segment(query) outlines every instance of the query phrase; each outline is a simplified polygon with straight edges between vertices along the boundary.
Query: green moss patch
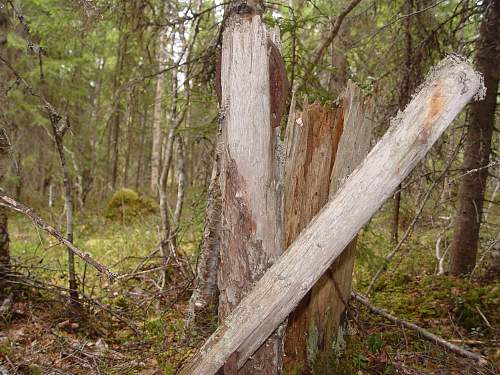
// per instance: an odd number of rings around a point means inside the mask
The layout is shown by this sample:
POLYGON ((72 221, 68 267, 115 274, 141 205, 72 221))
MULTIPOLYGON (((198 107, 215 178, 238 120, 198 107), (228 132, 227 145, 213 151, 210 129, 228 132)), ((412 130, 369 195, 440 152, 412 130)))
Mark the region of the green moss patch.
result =
POLYGON ((108 204, 105 211, 105 217, 111 220, 127 222, 149 215, 155 211, 155 203, 150 199, 146 197, 141 197, 138 193, 133 190, 124 188, 115 192, 108 204))

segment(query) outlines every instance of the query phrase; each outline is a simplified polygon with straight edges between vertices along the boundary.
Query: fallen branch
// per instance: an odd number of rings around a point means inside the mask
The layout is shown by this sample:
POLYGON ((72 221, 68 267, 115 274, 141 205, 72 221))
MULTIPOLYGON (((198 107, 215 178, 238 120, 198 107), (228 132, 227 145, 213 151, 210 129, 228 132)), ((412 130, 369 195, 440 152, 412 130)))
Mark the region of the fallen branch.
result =
POLYGON ((433 342, 434 343, 443 347, 458 355, 475 360, 479 364, 483 366, 489 362, 481 355, 462 348, 414 324, 398 318, 390 314, 386 311, 372 305, 367 298, 353 291, 352 293, 352 297, 369 309, 372 312, 383 317, 388 320, 418 333, 422 337, 433 342))
POLYGON ((34 213, 33 209, 30 208, 15 200, 1 192, 0 195, 0 205, 9 209, 23 214, 30 218, 33 223, 37 226, 57 239, 76 255, 84 261, 94 267, 96 270, 105 275, 112 281, 116 278, 116 274, 110 271, 104 266, 99 263, 86 253, 82 251, 65 238, 63 234, 47 223, 44 220, 34 213))

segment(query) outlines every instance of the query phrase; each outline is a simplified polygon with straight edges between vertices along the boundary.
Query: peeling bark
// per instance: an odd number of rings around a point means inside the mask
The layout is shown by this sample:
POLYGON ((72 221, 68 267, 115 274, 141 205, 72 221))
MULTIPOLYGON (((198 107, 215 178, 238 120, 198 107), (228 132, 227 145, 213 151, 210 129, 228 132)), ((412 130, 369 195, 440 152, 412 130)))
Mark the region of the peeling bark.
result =
MULTIPOLYGON (((281 223, 281 202, 275 132, 271 127, 269 77, 268 37, 259 15, 244 18, 235 13, 229 20, 223 38, 221 70, 222 114, 222 139, 220 183, 222 212, 220 242, 220 263, 218 279, 219 291, 219 319, 224 320, 260 278, 282 251, 281 223)), ((277 374, 281 371, 282 343, 280 334, 275 333, 240 370, 239 374, 277 374)), ((231 364, 227 363, 225 373, 231 373, 231 364)))

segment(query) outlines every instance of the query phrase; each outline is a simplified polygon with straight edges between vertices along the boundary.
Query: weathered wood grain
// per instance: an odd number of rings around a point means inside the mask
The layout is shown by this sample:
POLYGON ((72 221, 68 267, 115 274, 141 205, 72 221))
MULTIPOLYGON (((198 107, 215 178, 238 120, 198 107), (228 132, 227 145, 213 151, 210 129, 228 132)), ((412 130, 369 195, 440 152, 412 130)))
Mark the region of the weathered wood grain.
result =
MULTIPOLYGON (((344 114, 342 105, 321 105, 317 103, 310 105, 306 103, 302 112, 298 110, 288 116, 290 120, 286 130, 285 142, 287 151, 285 165, 284 227, 285 244, 288 247, 298 237, 300 233, 327 202, 329 196, 330 178, 343 128, 344 114)), ((305 370, 311 351, 309 344, 309 304, 312 296, 308 293, 288 318, 284 344, 284 368, 286 373, 293 373, 305 370)))
MULTIPOLYGON (((428 77, 418 93, 403 112, 397 115, 390 128, 361 164, 349 177, 333 198, 319 213, 284 254, 266 272, 254 287, 182 370, 182 374, 214 374, 233 353, 237 353, 238 365, 242 366, 288 315, 307 292, 340 254, 361 228, 390 196, 396 187, 425 155, 448 126, 469 101, 482 90, 481 77, 464 61, 457 57, 447 57, 428 77)), ((236 148, 231 155, 236 156, 234 152, 243 151, 236 148)))
MULTIPOLYGON (((287 158, 285 166, 285 194, 284 217, 285 245, 290 245, 293 241, 334 194, 353 170, 358 166, 369 151, 371 138, 373 103, 365 99, 360 89, 352 82, 348 82, 337 106, 305 105, 303 112, 297 111, 291 115, 286 135, 287 151, 287 158)), ((338 328, 342 314, 345 309, 344 302, 349 299, 355 248, 355 239, 314 286, 288 318, 284 346, 285 353, 284 368, 286 372, 311 371, 332 356, 336 341, 338 328)))
MULTIPOLYGON (((222 143, 220 180, 221 198, 220 262, 218 279, 219 291, 219 316, 221 320, 226 318, 281 253, 283 249, 280 183, 275 143, 277 139, 271 125, 271 103, 270 99, 268 34, 258 15, 244 19, 235 14, 230 19, 223 36, 221 72, 222 100, 222 143)), ((282 343, 281 335, 275 334, 265 343, 245 365, 238 374, 277 374, 281 371, 282 343)), ((230 364, 226 368, 226 373, 234 373, 230 364)))
MULTIPOLYGON (((308 309, 308 341, 309 365, 315 363, 325 363, 332 355, 338 339, 342 341, 342 337, 338 336, 338 330, 345 307, 344 303, 350 299, 352 275, 356 245, 356 238, 354 238, 312 289, 308 309)), ((344 115, 343 129, 330 178, 329 197, 333 198, 335 194, 342 186, 353 171, 363 160, 369 152, 373 126, 372 120, 373 112, 373 104, 370 99, 365 99, 360 89, 352 82, 348 82, 347 88, 342 97, 342 103, 344 115)))

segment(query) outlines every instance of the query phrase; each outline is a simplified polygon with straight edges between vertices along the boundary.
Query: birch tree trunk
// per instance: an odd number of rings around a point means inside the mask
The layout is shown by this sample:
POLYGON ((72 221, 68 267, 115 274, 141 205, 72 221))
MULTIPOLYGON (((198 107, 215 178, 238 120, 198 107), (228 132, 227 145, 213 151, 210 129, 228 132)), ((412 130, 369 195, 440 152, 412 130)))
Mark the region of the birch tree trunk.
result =
MULTIPOLYGON (((276 148, 276 137, 271 125, 268 44, 268 35, 259 15, 247 17, 234 14, 229 18, 223 35, 221 73, 222 100, 221 107, 222 124, 221 177, 222 216, 220 246, 219 291, 219 317, 221 321, 225 319, 279 255, 282 251, 281 208, 281 199, 276 148)), ((275 333, 258 349, 253 357, 239 370, 240 374, 277 374, 281 371, 282 339, 280 334, 275 333)), ((225 368, 225 374, 234 373, 234 365, 240 359, 234 358, 225 368)))
MULTIPOLYGON (((380 142, 374 147, 362 163, 349 177, 333 198, 319 213, 286 251, 255 284, 252 289, 182 370, 180 374, 213 374, 231 358, 235 360, 237 369, 243 366, 247 360, 278 327, 351 241, 362 227, 391 195, 393 191, 425 155, 456 116, 473 97, 482 91, 481 77, 467 63, 457 57, 449 57, 440 63, 427 78, 420 92, 415 96, 406 109, 393 120, 392 125, 380 142)), ((227 64, 223 69, 223 94, 228 96, 228 83, 237 86, 248 80, 228 79, 230 71, 227 64)), ((251 159, 246 151, 232 146, 224 153, 225 157, 251 159)), ((245 194, 248 190, 234 189, 236 201, 243 210, 246 206, 245 194)), ((230 110, 226 122, 232 125, 231 118, 237 123, 246 122, 240 118, 234 118, 230 110)), ((221 287, 221 294, 236 295, 237 291, 221 287)), ((251 228, 259 228, 244 220, 247 216, 241 216, 241 223, 251 228)), ((241 225, 233 231, 235 237, 239 236, 245 226, 241 225)), ((240 187, 244 180, 241 174, 233 186, 240 187)), ((262 153, 255 153, 251 161, 260 160, 262 153)), ((226 97, 223 102, 234 106, 234 98, 228 102, 226 97)), ((225 262, 234 260, 221 258, 221 269, 225 262)), ((239 145, 238 139, 248 140, 248 136, 235 139, 235 144, 239 145)), ((228 57, 227 49, 223 54, 223 63, 228 57)), ((224 220, 222 234, 227 231, 224 220)), ((238 35, 237 42, 246 40, 238 35)), ((233 252, 233 258, 237 259, 238 252, 233 252)), ((232 43, 234 53, 238 44, 232 43)), ((227 189, 227 178, 222 187, 227 189)), ((256 111, 247 111, 252 117, 256 111)), ((223 202, 223 214, 227 203, 223 202)), ((248 26, 248 22, 237 28, 248 26)))
MULTIPOLYGON (((178 97, 178 90, 177 69, 172 69, 172 102, 170 114, 170 127, 166 141, 164 158, 161 171, 158 190, 161 222, 161 235, 160 248, 161 254, 165 263, 168 256, 168 249, 170 245, 171 224, 169 216, 169 212, 167 192, 168 177, 172 162, 172 158, 175 135, 176 130, 179 124, 177 103, 178 97)), ((164 287, 166 282, 168 270, 166 268, 163 274, 162 287, 164 287)))
POLYGON ((184 140, 181 135, 177 135, 176 140, 175 160, 177 168, 177 195, 175 208, 173 216, 173 233, 171 234, 171 238, 172 244, 174 251, 177 251, 177 234, 179 230, 184 202, 186 180, 185 165, 184 140))

